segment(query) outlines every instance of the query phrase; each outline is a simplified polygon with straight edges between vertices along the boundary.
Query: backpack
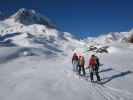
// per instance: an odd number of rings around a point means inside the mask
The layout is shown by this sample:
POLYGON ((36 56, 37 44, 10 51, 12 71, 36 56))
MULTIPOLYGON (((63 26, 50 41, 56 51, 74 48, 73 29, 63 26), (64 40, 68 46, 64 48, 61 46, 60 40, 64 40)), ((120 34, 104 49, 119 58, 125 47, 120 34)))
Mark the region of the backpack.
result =
POLYGON ((85 63, 84 57, 80 57, 82 58, 79 58, 79 65, 84 65, 85 63))
POLYGON ((78 56, 77 55, 73 55, 72 61, 73 60, 78 60, 78 56))
POLYGON ((96 65, 97 64, 96 59, 95 57, 91 57, 89 61, 89 65, 96 65))

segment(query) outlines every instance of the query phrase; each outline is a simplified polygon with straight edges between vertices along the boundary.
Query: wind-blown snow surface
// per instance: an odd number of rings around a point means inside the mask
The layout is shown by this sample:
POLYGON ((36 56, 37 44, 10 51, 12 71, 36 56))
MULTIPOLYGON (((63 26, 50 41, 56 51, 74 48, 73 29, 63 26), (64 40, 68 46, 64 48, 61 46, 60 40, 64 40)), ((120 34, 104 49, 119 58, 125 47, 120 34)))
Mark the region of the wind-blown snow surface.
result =
MULTIPOLYGON (((71 57, 72 56, 66 56, 62 55, 54 57, 52 55, 48 57, 42 55, 36 56, 37 55, 29 56, 25 56, 19 55, 23 52, 18 48, 14 48, 4 47, 0 49, 0 54, 1 58, 0 60, 6 59, 7 57, 8 61, 6 62, 1 62, 0 66, 0 100, 75 100, 129 100, 133 100, 133 89, 132 85, 133 81, 133 61, 132 63, 133 58, 133 54, 132 49, 133 51, 133 46, 130 45, 125 48, 123 48, 122 44, 119 44, 115 45, 113 44, 109 47, 114 48, 113 51, 108 54, 99 54, 100 60, 103 65, 103 66, 100 67, 100 74, 103 82, 106 82, 103 85, 95 84, 90 83, 89 78, 88 76, 88 81, 82 78, 79 78, 76 74, 72 72, 71 57), (17 59, 13 59, 14 55, 17 55, 17 59)), ((87 75, 89 74, 87 70, 86 70, 88 74, 87 75)), ((88 59, 87 57, 86 55, 86 59, 88 59)), ((110 51, 112 50, 111 48, 110 51)))

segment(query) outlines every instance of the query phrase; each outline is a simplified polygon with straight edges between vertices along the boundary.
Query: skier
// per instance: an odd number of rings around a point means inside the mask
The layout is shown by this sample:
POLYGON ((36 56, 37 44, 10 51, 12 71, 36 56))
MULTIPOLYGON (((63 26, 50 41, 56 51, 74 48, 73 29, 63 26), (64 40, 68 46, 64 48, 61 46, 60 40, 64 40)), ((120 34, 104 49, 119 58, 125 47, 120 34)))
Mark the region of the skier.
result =
POLYGON ((85 61, 84 56, 79 56, 79 65, 78 63, 79 67, 79 75, 81 75, 81 70, 82 72, 84 77, 86 75, 85 68, 84 69, 85 61))
POLYGON ((94 81, 93 79, 93 75, 95 72, 97 79, 97 81, 100 81, 100 76, 99 75, 97 63, 95 55, 92 55, 89 61, 89 65, 90 73, 90 78, 92 82, 94 81))
POLYGON ((78 60, 79 62, 78 55, 75 53, 74 53, 72 58, 73 70, 74 71, 78 71, 78 60))

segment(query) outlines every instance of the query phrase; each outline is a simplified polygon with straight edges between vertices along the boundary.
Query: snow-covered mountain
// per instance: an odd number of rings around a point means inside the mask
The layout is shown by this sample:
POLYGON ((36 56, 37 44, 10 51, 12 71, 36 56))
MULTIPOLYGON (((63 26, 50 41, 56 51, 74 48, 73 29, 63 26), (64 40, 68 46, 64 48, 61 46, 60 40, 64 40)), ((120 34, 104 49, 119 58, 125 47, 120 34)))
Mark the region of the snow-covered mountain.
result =
POLYGON ((35 35, 40 34, 54 35, 54 36, 59 34, 56 32, 55 32, 56 30, 57 31, 54 24, 47 18, 38 13, 37 13, 33 10, 24 9, 20 9, 19 11, 12 15, 8 18, 3 21, 2 20, 0 24, 2 28, 0 33, 2 34, 19 32, 28 32, 35 35), (51 32, 51 31, 48 33, 47 34, 47 30, 53 30, 55 31, 54 32, 51 32))
POLYGON ((131 30, 128 32, 112 32, 102 35, 101 35, 97 37, 89 37, 82 40, 81 41, 85 43, 84 48, 86 48, 86 50, 91 51, 98 52, 102 53, 100 52, 108 52, 108 50, 111 44, 121 44, 121 43, 125 45, 123 46, 128 46, 128 44, 133 43, 133 31, 131 30))
POLYGON ((133 35, 133 31, 131 30, 128 32, 111 32, 104 35, 101 35, 97 37, 89 37, 83 40, 84 41, 88 43, 95 44, 95 45, 100 44, 107 44, 115 42, 129 42, 129 38, 133 35))
POLYGON ((12 19, 16 22, 23 23, 21 24, 28 25, 37 24, 46 25, 47 27, 54 28, 56 27, 49 19, 42 15, 38 13, 34 10, 30 10, 23 8, 21 9, 17 12, 11 16, 9 17, 12 19))
POLYGON ((71 44, 75 43, 73 44, 81 44, 81 42, 79 41, 71 34, 67 32, 63 32, 59 31, 56 27, 49 19, 33 10, 23 9, 21 9, 12 15, 8 18, 0 22, 0 44, 3 45, 14 46, 29 47, 33 47, 35 48, 40 47, 57 52, 55 51, 62 51, 62 52, 67 51, 65 50, 70 48, 68 47, 69 45, 72 49, 76 46, 71 44))
POLYGON ((0 40, 1 40, 0 44, 5 45, 3 44, 10 45, 18 46, 31 47, 43 47, 51 49, 53 49, 61 51, 66 51, 66 47, 68 49, 71 47, 73 51, 73 49, 80 45, 83 48, 87 46, 93 46, 105 46, 111 43, 116 42, 129 42, 130 35, 131 37, 133 33, 133 31, 132 30, 128 32, 111 32, 107 34, 98 36, 99 37, 89 37, 86 39, 80 41, 76 39, 75 39, 73 35, 67 32, 63 32, 59 31, 56 27, 49 19, 33 10, 29 10, 23 8, 19 10, 14 14, 10 16, 6 19, 0 22, 0 40))

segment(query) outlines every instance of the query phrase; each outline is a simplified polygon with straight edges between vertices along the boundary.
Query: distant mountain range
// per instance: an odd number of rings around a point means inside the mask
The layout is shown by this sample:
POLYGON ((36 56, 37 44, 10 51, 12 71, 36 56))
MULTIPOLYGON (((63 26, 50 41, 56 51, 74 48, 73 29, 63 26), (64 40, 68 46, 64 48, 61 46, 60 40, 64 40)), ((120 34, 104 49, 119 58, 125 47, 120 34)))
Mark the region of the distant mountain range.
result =
POLYGON ((77 47, 80 45, 78 44, 85 45, 83 44, 92 45, 103 45, 111 43, 116 41, 119 42, 133 42, 132 39, 133 35, 133 30, 132 30, 128 32, 112 32, 105 35, 103 35, 93 38, 95 37, 89 37, 79 41, 79 40, 74 37, 75 36, 70 33, 66 32, 62 32, 58 30, 56 25, 52 23, 52 21, 34 10, 31 10, 23 8, 19 10, 16 13, 1 21, 0 22, 0 40, 2 45, 7 44, 9 45, 29 47, 43 47, 55 49, 55 48, 61 50, 66 50, 66 46, 67 46, 72 49, 77 47))

